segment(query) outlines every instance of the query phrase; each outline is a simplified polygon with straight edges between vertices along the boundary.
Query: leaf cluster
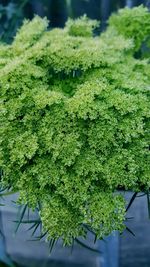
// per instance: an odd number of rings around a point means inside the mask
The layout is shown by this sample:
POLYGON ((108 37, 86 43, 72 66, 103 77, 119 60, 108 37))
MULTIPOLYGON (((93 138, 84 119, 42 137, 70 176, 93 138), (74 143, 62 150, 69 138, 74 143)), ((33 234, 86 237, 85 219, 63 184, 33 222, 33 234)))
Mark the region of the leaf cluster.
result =
POLYGON ((36 17, 31 21, 25 21, 22 27, 18 32, 12 45, 0 45, 0 68, 1 124, 0 132, 1 152, 0 164, 3 171, 2 180, 3 186, 8 186, 20 193, 20 202, 34 208, 40 203, 40 215, 44 230, 53 241, 62 238, 65 245, 71 244, 73 240, 81 236, 86 237, 88 228, 92 229, 98 238, 102 238, 115 230, 123 231, 124 227, 125 213, 125 201, 122 195, 115 191, 122 189, 148 192, 150 185, 149 143, 150 125, 150 96, 149 92, 150 76, 150 66, 148 60, 136 59, 134 53, 147 36, 147 30, 137 32, 138 26, 150 19, 150 15, 145 8, 141 7, 130 10, 126 9, 113 16, 110 20, 110 26, 100 36, 92 37, 92 30, 97 24, 84 17, 67 23, 65 29, 55 29, 47 31, 47 20, 36 17), (130 27, 121 23, 117 20, 130 22, 130 27), (135 29, 135 38, 130 39, 132 30, 129 29, 135 29), (136 16, 137 24, 129 18, 136 16))

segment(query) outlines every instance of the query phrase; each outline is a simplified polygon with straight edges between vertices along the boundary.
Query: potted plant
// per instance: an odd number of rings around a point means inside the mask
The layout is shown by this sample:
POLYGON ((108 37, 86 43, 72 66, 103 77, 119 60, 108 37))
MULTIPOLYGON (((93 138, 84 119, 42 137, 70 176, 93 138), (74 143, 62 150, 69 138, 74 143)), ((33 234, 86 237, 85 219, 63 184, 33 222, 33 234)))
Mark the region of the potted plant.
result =
POLYGON ((25 21, 11 45, 0 45, 0 80, 1 102, 1 163, 2 175, 1 182, 4 187, 15 192, 19 192, 19 202, 25 205, 24 213, 27 207, 37 209, 42 223, 43 231, 52 246, 61 238, 64 245, 70 245, 80 237, 86 238, 89 230, 93 232, 96 239, 101 239, 116 230, 122 232, 125 228, 126 202, 120 190, 131 190, 135 192, 143 191, 149 194, 150 181, 149 172, 149 122, 150 112, 149 108, 150 100, 149 90, 150 74, 150 66, 148 60, 142 59, 142 44, 144 43, 148 46, 150 15, 145 7, 141 6, 131 10, 126 8, 110 18, 108 28, 99 36, 93 36, 93 32, 98 26, 98 22, 90 20, 85 16, 79 19, 73 20, 69 19, 64 29, 54 29, 47 32, 48 20, 36 17, 31 21, 25 21))

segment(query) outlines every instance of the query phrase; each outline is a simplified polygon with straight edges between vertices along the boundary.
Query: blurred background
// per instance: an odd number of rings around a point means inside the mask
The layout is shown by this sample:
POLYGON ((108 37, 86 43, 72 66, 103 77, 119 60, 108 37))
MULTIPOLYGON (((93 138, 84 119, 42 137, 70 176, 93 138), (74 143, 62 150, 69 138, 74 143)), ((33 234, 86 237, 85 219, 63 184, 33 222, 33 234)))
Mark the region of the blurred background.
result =
POLYGON ((101 20, 101 26, 102 30, 106 25, 106 22, 110 14, 120 8, 122 8, 125 6, 131 7, 140 5, 141 4, 148 5, 150 1, 144 0, 0 0, 0 37, 2 41, 11 42, 15 34, 17 29, 21 25, 23 18, 29 18, 29 19, 33 18, 34 14, 37 14, 42 17, 47 16, 50 21, 50 27, 63 27, 68 17, 68 16, 73 18, 78 17, 84 14, 87 14, 87 16, 94 19, 101 20))

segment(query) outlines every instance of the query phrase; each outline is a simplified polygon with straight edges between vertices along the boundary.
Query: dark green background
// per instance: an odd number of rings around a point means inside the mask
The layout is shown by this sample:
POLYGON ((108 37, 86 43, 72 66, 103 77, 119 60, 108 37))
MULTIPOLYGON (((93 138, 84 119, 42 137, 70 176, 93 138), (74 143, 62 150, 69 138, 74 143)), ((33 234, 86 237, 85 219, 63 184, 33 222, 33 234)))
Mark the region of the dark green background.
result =
POLYGON ((91 18, 101 20, 101 28, 104 28, 107 20, 110 14, 118 9, 123 7, 127 4, 129 7, 136 6, 142 4, 147 5, 150 1, 144 0, 10 0, 0 0, 0 37, 1 41, 11 42, 15 34, 17 29, 21 25, 23 18, 27 18, 31 19, 36 13, 42 17, 47 16, 50 21, 51 21, 50 26, 53 27, 63 27, 66 21, 68 16, 73 17, 77 17, 86 14, 91 18))

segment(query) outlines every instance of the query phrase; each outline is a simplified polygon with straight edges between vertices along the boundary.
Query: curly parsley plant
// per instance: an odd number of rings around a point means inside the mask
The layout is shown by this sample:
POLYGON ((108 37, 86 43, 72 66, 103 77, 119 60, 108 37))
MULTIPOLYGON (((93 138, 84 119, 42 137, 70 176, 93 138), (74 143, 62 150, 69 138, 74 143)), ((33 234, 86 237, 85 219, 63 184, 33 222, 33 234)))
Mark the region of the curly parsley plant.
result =
POLYGON ((71 244, 75 238, 81 236, 86 237, 88 228, 93 230, 98 238, 102 238, 115 230, 123 231, 124 227, 126 201, 118 190, 147 191, 150 187, 149 141, 150 127, 150 65, 148 60, 134 58, 134 53, 139 49, 150 30, 150 15, 145 7, 141 6, 132 10, 126 9, 111 17, 107 30, 99 36, 93 37, 93 31, 99 23, 90 20, 85 16, 74 21, 69 19, 64 29, 47 30, 48 21, 37 16, 31 21, 25 21, 11 45, 0 44, 0 67, 1 125, 0 130, 1 152, 2 185, 20 193, 19 201, 35 209, 40 202, 40 215, 43 227, 48 232, 48 238, 63 239, 64 244, 71 244), (147 28, 141 32, 141 26, 147 23, 147 28), (131 19, 135 13, 135 9, 137 22, 131 19))

